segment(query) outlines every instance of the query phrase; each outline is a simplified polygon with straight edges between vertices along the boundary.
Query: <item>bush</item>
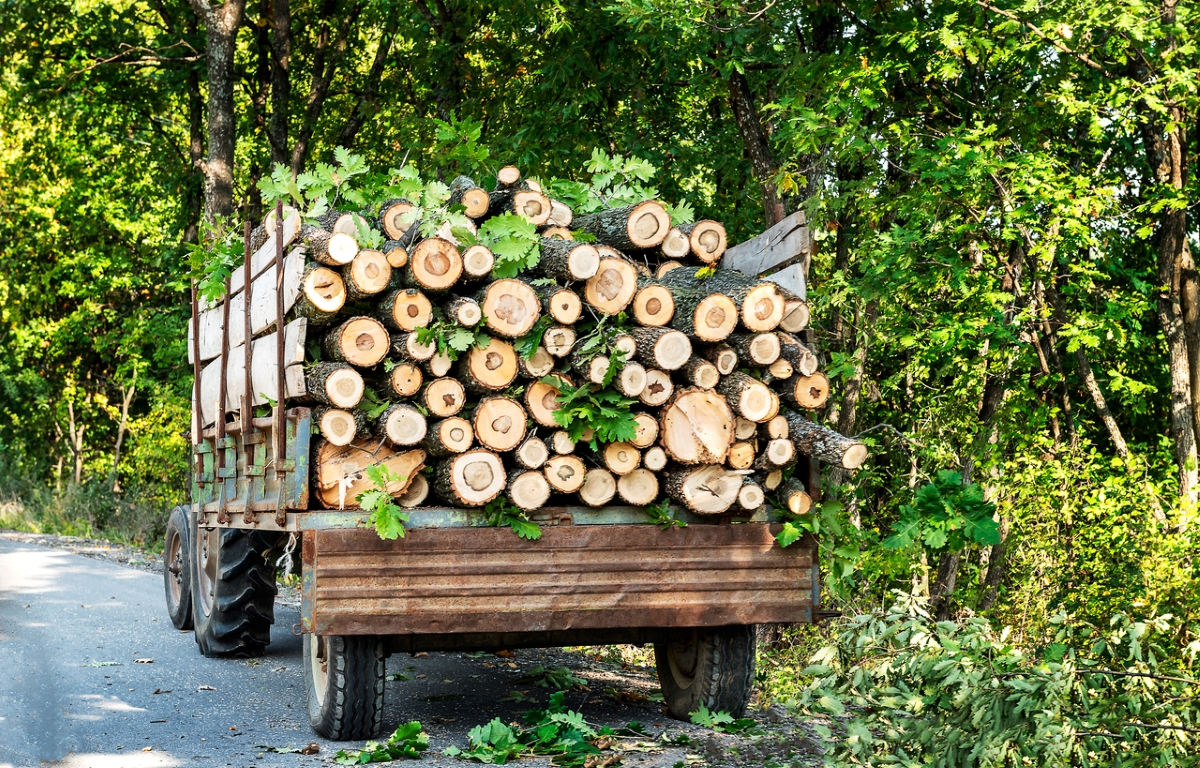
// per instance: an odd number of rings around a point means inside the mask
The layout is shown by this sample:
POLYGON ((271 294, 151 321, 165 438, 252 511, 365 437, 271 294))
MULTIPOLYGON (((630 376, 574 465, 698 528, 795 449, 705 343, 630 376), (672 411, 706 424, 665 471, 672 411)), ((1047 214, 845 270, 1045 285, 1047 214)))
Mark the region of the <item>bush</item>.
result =
POLYGON ((969 618, 959 622, 934 622, 921 601, 902 595, 889 610, 846 620, 835 645, 820 649, 805 672, 814 679, 792 706, 807 714, 834 718, 843 734, 832 745, 828 757, 834 765, 859 766, 1186 766, 1200 764, 1200 683, 1190 678, 1200 643, 1192 642, 1182 653, 1171 652, 1180 628, 1170 615, 1139 622, 1119 613, 1103 628, 1061 611, 1052 617, 1053 640, 1033 649, 1010 644, 1008 629, 997 630, 983 618, 969 618))

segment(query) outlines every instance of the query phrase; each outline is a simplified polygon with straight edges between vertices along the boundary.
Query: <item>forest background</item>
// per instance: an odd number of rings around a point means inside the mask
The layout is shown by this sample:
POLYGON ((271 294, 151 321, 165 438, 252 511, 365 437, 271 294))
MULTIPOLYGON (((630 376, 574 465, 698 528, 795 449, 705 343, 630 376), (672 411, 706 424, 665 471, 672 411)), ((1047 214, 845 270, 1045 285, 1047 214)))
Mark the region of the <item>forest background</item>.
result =
POLYGON ((0 3, 0 487, 6 500, 0 522, 152 542, 187 485, 189 243, 199 242, 205 217, 263 215, 257 181, 279 162, 299 172, 345 145, 382 170, 407 159, 427 174, 488 173, 509 162, 533 176, 585 178, 594 148, 651 162, 661 194, 727 224, 735 243, 802 207, 817 239, 809 280, 815 335, 835 392, 821 420, 870 442, 874 456, 855 476, 826 473, 823 504, 801 523, 821 535, 828 604, 849 614, 885 608, 899 591, 923 599, 935 618, 982 616, 1013 645, 1046 646, 1060 622, 1159 621, 1166 656, 1190 666, 1200 619, 1197 585, 1200 399, 1200 285, 1196 271, 1200 85, 1196 10, 1184 3, 946 0, 902 4, 856 0, 503 0, 45 0, 0 3), (969 534, 979 494, 995 505, 1002 541, 981 543, 969 534))

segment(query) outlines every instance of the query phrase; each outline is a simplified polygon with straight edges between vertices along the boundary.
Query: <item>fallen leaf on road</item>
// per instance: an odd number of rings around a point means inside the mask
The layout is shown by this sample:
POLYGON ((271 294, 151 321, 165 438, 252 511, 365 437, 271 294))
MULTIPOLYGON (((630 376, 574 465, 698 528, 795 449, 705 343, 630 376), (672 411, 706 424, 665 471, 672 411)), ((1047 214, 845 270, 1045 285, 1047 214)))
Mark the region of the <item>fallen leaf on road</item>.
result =
POLYGON ((214 687, 209 685, 200 685, 197 690, 203 691, 207 690, 212 691, 218 690, 214 687))
POLYGON ((412 658, 428 658, 429 656, 427 652, 419 652, 412 655, 412 658))
POLYGON ((230 731, 236 731, 238 730, 237 727, 233 726, 232 726, 227 729, 230 731))
POLYGON ((154 695, 161 694, 168 694, 172 692, 171 690, 157 689, 153 692, 154 695))
POLYGON ((515 658, 515 654, 508 650, 502 650, 495 653, 495 656, 502 658, 510 659, 515 658))
POLYGON ((154 663, 155 660, 152 658, 137 658, 133 661, 136 663, 147 664, 154 663))
POLYGON ((149 746, 142 748, 141 752, 151 752, 153 748, 150 746, 149 746))
POLYGON ((422 679, 426 677, 426 675, 422 674, 420 674, 415 677, 418 679, 422 679))
POLYGON ((118 666, 122 665, 118 662, 114 661, 93 661, 88 664, 83 666, 92 667, 99 667, 118 666))
POLYGON ((281 667, 274 668, 272 671, 276 673, 284 672, 287 668, 283 666, 279 666, 281 667))
POLYGON ((311 742, 306 745, 306 747, 300 751, 301 754, 306 755, 317 755, 320 751, 320 745, 314 742, 311 742))
POLYGON ((84 609, 89 609, 93 606, 89 605, 81 604, 80 607, 84 609))

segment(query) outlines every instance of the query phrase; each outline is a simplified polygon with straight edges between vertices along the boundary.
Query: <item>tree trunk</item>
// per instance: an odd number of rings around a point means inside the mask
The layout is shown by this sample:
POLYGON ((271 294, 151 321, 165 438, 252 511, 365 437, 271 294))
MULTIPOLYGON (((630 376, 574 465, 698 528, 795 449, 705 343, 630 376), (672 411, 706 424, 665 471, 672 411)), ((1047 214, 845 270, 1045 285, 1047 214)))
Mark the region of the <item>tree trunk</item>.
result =
POLYGON ((291 45, 291 31, 290 0, 270 0, 271 9, 272 49, 271 95, 272 103, 271 117, 268 129, 272 165, 288 165, 290 157, 289 142, 289 111, 291 103, 290 65, 291 45))
POLYGON ((783 219, 783 206, 776 192, 773 178, 777 170, 767 136, 761 124, 749 82, 744 73, 733 68, 728 79, 730 105, 749 158, 754 175, 760 185, 764 207, 764 222, 768 228, 783 219))
POLYGON ((393 42, 397 32, 398 20, 396 15, 389 15, 389 20, 381 35, 371 67, 368 72, 357 104, 348 118, 338 139, 337 146, 348 148, 352 147, 359 132, 365 123, 376 111, 378 88, 385 70, 393 42))
POLYGON ((211 222, 220 217, 231 215, 233 209, 233 170, 236 141, 236 120, 234 103, 236 36, 242 21, 246 0, 229 0, 215 7, 207 0, 188 0, 206 32, 207 89, 208 95, 208 154, 201 166, 204 176, 205 218, 211 222))
POLYGON ((328 92, 339 62, 345 50, 347 37, 362 8, 362 2, 354 2, 340 23, 331 40, 330 22, 338 7, 338 0, 325 0, 320 11, 316 44, 312 59, 312 75, 302 123, 291 156, 291 169, 294 174, 301 173, 307 160, 310 142, 320 119, 328 92))

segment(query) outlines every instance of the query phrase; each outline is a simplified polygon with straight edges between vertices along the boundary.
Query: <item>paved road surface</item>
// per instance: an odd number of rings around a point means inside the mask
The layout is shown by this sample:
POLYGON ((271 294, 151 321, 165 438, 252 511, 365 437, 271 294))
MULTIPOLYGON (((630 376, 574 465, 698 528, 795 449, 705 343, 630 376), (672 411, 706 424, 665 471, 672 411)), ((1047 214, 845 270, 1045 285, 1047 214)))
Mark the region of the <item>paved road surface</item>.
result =
MULTIPOLYGON (((295 605, 278 606, 269 655, 257 660, 211 660, 200 657, 190 633, 175 631, 165 613, 162 583, 159 575, 38 546, 0 539, 0 767, 53 765, 68 768, 142 768, 148 766, 327 766, 340 745, 318 739, 308 727, 300 662, 302 640, 291 632, 300 615, 295 605), (311 741, 320 744, 319 755, 275 754, 260 746, 303 747, 311 741)), ((419 765, 470 766, 439 754, 449 743, 465 746, 467 729, 498 716, 510 721, 534 705, 501 700, 517 687, 544 704, 547 692, 515 681, 535 663, 553 667, 582 657, 557 652, 519 651, 512 662, 489 655, 437 654, 415 659, 403 653, 388 660, 388 672, 403 672, 415 679, 389 683, 385 726, 390 729, 409 719, 421 719, 431 736, 431 750, 419 765)), ((659 730, 681 726, 663 717, 661 704, 623 701, 656 691, 658 685, 645 671, 585 662, 590 691, 569 694, 568 703, 594 721, 617 725, 636 719, 659 730)), ((670 766, 687 755, 682 749, 670 749, 658 754, 630 756, 627 767, 670 766)), ((522 766, 548 765, 540 759, 520 761, 522 766)))

